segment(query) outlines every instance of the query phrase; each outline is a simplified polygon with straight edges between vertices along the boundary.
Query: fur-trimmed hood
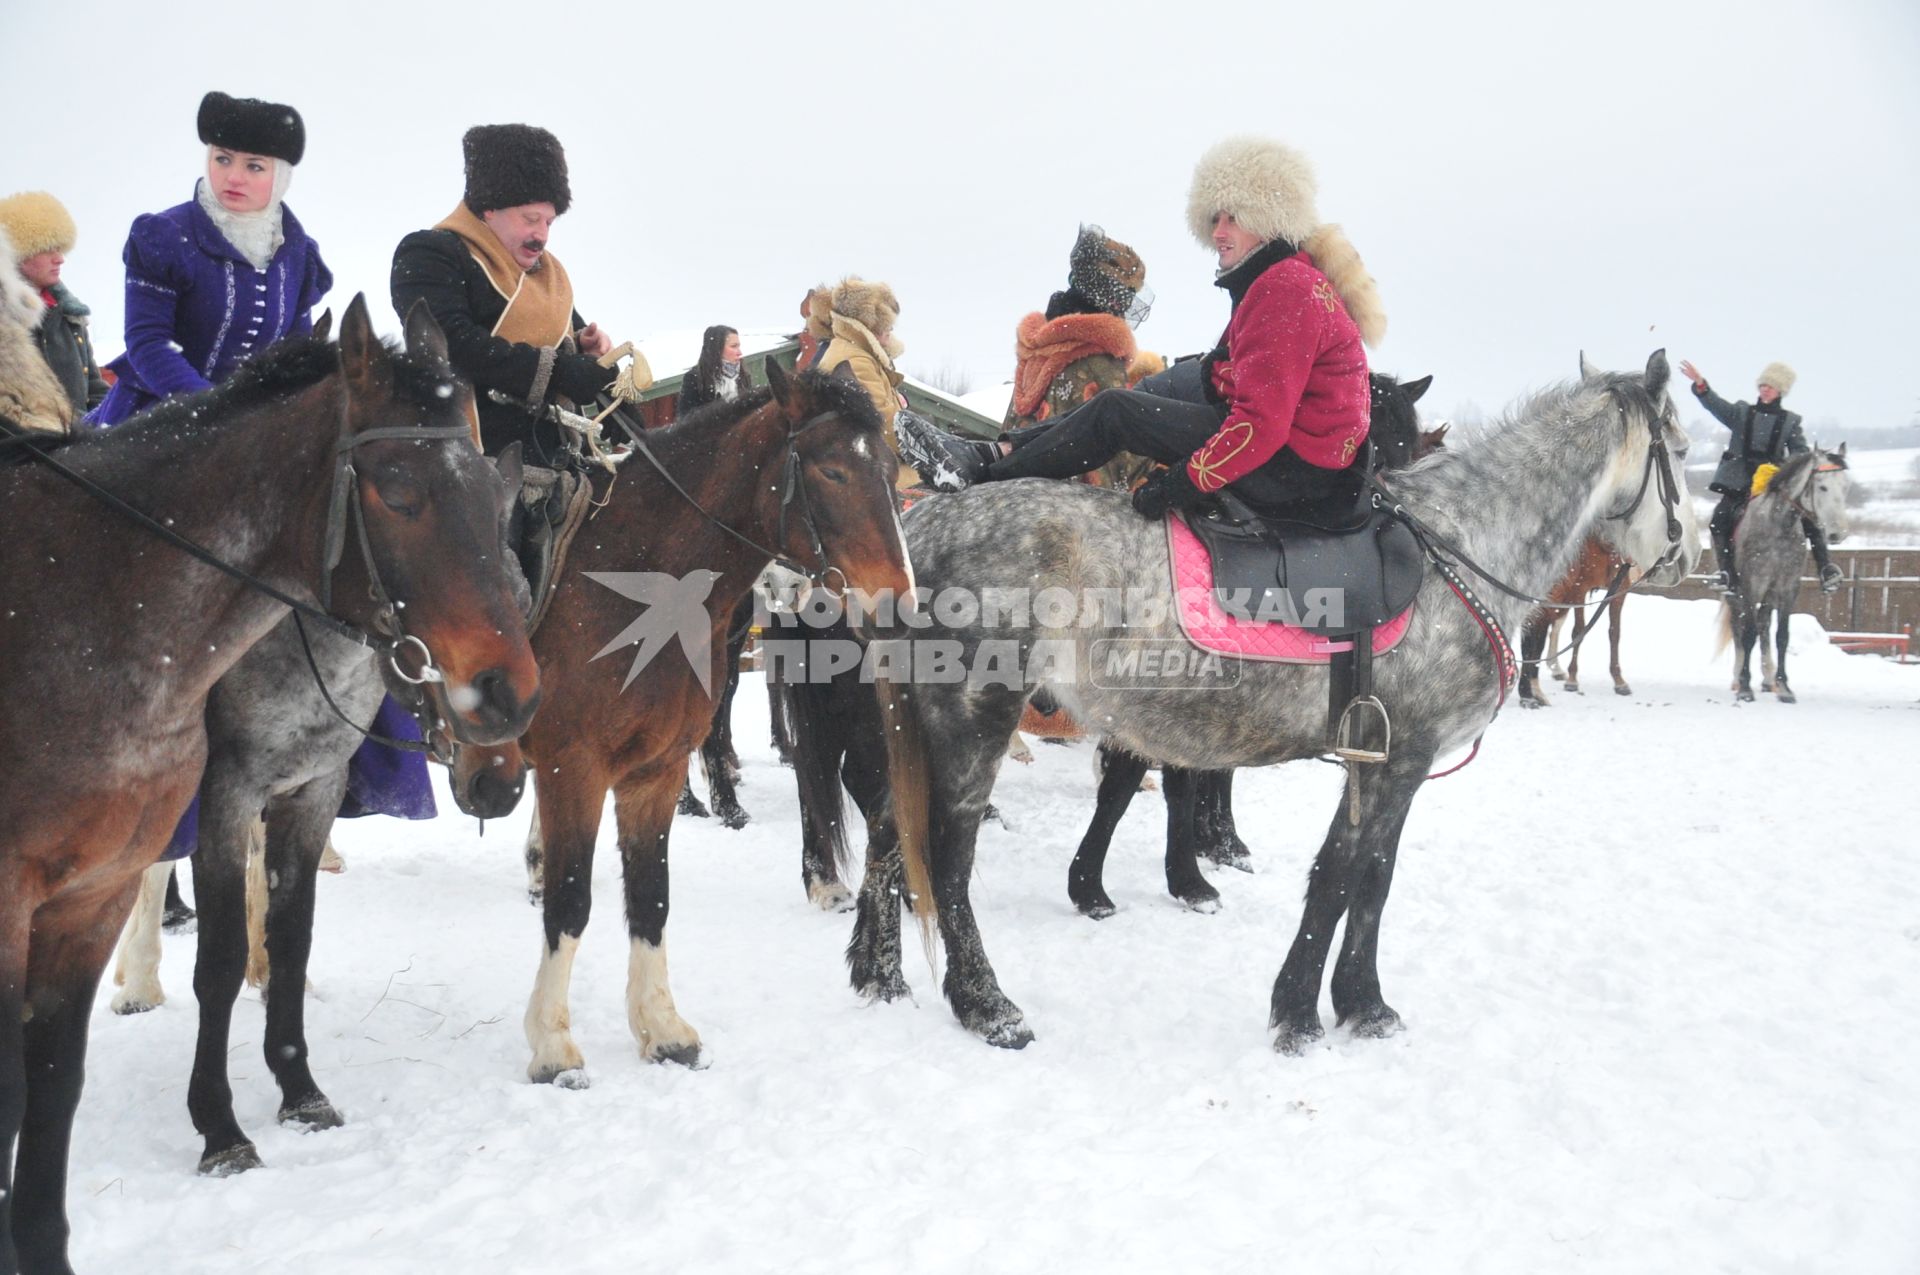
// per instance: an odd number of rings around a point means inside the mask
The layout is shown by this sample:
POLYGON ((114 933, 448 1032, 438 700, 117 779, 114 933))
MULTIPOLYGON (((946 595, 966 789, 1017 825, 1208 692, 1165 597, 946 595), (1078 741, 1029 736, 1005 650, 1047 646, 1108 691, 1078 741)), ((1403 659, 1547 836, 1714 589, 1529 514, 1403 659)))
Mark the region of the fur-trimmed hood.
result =
POLYGON ((839 320, 845 318, 859 324, 891 358, 898 358, 905 349, 892 335, 900 310, 899 302, 889 284, 864 280, 857 276, 848 276, 833 288, 831 299, 835 334, 839 335, 839 320))
POLYGON ((69 211, 52 194, 42 191, 25 191, 0 199, 0 227, 11 237, 12 247, 10 258, 14 263, 51 251, 71 253, 77 238, 77 228, 69 211))
POLYGON ((1204 153, 1195 167, 1189 192, 1187 212, 1190 230, 1203 247, 1211 247, 1213 223, 1218 212, 1229 212, 1240 226, 1266 242, 1281 238, 1300 247, 1320 224, 1316 205, 1317 183, 1313 169, 1302 154, 1271 139, 1239 135, 1220 142, 1204 153))
POLYGON ((1797 374, 1791 367, 1783 362, 1776 361, 1770 363, 1762 370, 1757 379, 1757 384, 1763 386, 1772 386, 1783 399, 1792 388, 1797 379, 1797 374))

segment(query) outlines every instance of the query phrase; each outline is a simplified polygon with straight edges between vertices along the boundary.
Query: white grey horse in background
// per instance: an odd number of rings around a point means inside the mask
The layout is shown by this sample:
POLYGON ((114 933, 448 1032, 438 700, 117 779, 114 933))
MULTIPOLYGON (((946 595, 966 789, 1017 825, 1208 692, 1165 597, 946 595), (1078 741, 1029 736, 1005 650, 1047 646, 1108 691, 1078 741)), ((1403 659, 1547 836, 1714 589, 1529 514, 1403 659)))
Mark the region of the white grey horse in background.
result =
POLYGON ((1733 687, 1738 701, 1751 702, 1756 698, 1751 685, 1751 655, 1757 639, 1760 647, 1763 677, 1761 690, 1774 692, 1782 703, 1797 702, 1785 675, 1790 616, 1798 597, 1809 549, 1804 521, 1812 521, 1824 530, 1829 544, 1838 544, 1849 534, 1847 503, 1850 480, 1844 443, 1832 452, 1817 447, 1789 459, 1773 476, 1764 492, 1750 500, 1734 532, 1737 591, 1722 607, 1720 617, 1721 647, 1731 638, 1736 640, 1733 687))
MULTIPOLYGON (((929 850, 934 905, 948 960, 943 989, 962 1025, 996 1046, 1020 1048, 1033 1038, 1022 1012, 999 988, 968 899, 977 830, 1010 731, 1035 685, 1045 685, 1076 720, 1095 724, 1131 751, 1195 770, 1224 770, 1327 754, 1328 671, 1321 667, 1232 660, 1204 689, 1119 684, 1100 676, 1097 643, 1191 652, 1172 615, 1166 528, 1136 515, 1124 495, 1074 484, 1034 480, 987 484, 917 503, 904 520, 918 583, 936 600, 918 626, 880 635, 949 643, 964 668, 977 669, 992 642, 1020 684, 1010 687, 980 678, 878 686, 900 726, 889 734, 893 793, 871 829, 869 863, 848 958, 856 990, 886 1000, 907 993, 900 971, 901 854, 929 850), (1083 608, 1038 605, 1048 588, 1080 600, 1091 590, 1143 591, 1142 622, 1129 626, 1083 608), (1031 614, 995 613, 991 627, 938 600, 948 590, 982 599, 993 589, 1035 600, 1031 614), (1070 652, 1071 660, 1035 661, 1043 641, 1070 652)), ((1459 551, 1523 594, 1540 596, 1558 582, 1597 523, 1657 588, 1682 581, 1700 552, 1692 507, 1679 483, 1687 441, 1667 392, 1669 365, 1662 350, 1638 373, 1603 373, 1582 362, 1582 378, 1535 395, 1501 427, 1466 446, 1447 449, 1389 479, 1393 496, 1459 551)), ((1391 756, 1385 763, 1358 766, 1355 817, 1343 795, 1309 879, 1304 916, 1271 995, 1277 1049, 1294 1053, 1324 1033, 1317 1006, 1331 939, 1344 914, 1346 936, 1332 975, 1333 1011, 1359 1036, 1396 1031, 1400 1016, 1382 999, 1375 955, 1403 820, 1438 756, 1476 741, 1504 696, 1495 635, 1429 566, 1406 636, 1374 666, 1374 690, 1392 718, 1391 756)), ((1503 632, 1517 636, 1532 603, 1505 595, 1461 566, 1465 588, 1503 632)))

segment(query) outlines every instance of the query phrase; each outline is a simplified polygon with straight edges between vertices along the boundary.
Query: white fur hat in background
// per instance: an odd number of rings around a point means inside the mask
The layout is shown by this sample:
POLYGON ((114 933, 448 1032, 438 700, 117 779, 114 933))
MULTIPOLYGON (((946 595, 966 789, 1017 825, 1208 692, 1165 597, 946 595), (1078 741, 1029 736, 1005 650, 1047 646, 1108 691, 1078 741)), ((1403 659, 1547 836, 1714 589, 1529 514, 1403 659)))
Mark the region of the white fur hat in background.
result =
POLYGON ((1791 390, 1797 378, 1795 371, 1785 363, 1776 361, 1769 364, 1762 370, 1757 379, 1757 384, 1763 386, 1772 386, 1782 398, 1791 390))
POLYGON ((1211 247, 1213 222, 1218 213, 1225 211, 1242 227, 1265 241, 1280 239, 1302 245, 1320 224, 1315 202, 1317 185, 1313 169, 1301 153, 1268 138, 1238 135, 1219 142, 1202 155, 1194 169, 1187 209, 1190 230, 1203 247, 1211 247))

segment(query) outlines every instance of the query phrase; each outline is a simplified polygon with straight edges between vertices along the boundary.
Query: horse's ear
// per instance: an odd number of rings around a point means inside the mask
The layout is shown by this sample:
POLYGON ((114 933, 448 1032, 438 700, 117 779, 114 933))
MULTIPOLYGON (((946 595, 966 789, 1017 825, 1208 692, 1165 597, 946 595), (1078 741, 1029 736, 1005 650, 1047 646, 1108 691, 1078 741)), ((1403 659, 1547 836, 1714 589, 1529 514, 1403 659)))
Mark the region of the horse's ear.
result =
POLYGON ((314 339, 324 342, 330 339, 332 332, 333 318, 332 311, 328 307, 313 324, 311 334, 314 339))
POLYGON ((343 316, 338 348, 343 372, 352 388, 359 390, 367 388, 377 373, 376 355, 382 352, 373 331, 364 294, 357 294, 343 316))
POLYGON ((1409 403, 1417 402, 1430 387, 1433 379, 1431 374, 1420 379, 1402 384, 1401 389, 1409 403))
POLYGON ((793 391, 793 387, 785 371, 777 359, 770 357, 764 362, 769 388, 775 401, 779 403, 783 408, 787 406, 793 391))
POLYGON ((1844 461, 1846 454, 1847 444, 1843 441, 1836 450, 1832 453, 1836 458, 1844 461))
POLYGON ((1581 350, 1579 357, 1579 368, 1580 376, 1583 381, 1589 381, 1597 379, 1602 375, 1602 371, 1591 363, 1581 350))
POLYGON ((1652 393, 1657 395, 1665 390, 1672 376, 1665 349, 1663 348, 1654 352, 1650 357, 1646 366, 1645 379, 1646 388, 1652 393))
POLYGON ((516 440, 494 458, 494 463, 506 487, 508 505, 517 497, 524 479, 524 466, 522 456, 522 444, 516 440))
POLYGON ((858 385, 860 380, 850 361, 839 364, 830 374, 832 378, 858 385))
POLYGON ((438 369, 450 371, 447 341, 442 330, 424 300, 416 300, 407 313, 404 325, 405 343, 409 354, 426 359, 438 369))

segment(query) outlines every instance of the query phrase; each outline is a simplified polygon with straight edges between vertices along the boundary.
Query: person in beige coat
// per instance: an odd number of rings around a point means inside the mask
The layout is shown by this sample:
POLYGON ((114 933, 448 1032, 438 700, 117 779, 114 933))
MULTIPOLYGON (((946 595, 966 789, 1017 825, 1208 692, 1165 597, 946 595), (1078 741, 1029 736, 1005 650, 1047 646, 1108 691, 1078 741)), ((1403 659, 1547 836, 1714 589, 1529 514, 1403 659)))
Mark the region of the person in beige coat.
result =
MULTIPOLYGON (((898 388, 904 377, 895 364, 905 348, 893 332, 901 308, 890 285, 849 276, 833 288, 831 296, 831 340, 816 370, 829 375, 844 367, 867 392, 881 418, 886 439, 898 454, 894 420, 903 404, 898 388)), ((902 489, 917 485, 918 480, 912 467, 902 465, 898 484, 902 489)))
POLYGON ((76 411, 66 391, 45 358, 37 334, 47 309, 37 290, 12 266, 15 256, 13 241, 5 227, 0 225, 0 434, 15 429, 64 434, 70 429, 76 411))

